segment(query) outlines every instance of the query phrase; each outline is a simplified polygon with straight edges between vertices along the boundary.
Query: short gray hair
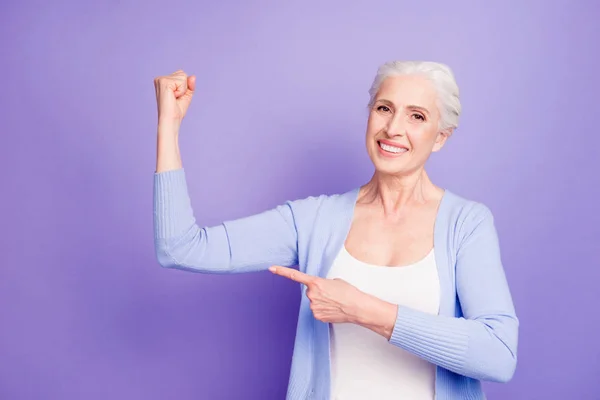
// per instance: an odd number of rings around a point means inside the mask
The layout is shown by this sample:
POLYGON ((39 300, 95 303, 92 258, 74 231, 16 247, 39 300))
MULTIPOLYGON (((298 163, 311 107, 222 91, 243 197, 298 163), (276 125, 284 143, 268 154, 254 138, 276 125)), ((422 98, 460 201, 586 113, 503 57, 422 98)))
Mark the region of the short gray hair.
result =
POLYGON ((440 113, 440 121, 438 129, 441 131, 451 129, 456 129, 461 111, 461 106, 459 96, 459 89, 451 70, 447 65, 435 62, 421 61, 390 61, 380 66, 376 76, 369 91, 370 98, 369 103, 369 109, 373 106, 377 93, 382 82, 387 78, 392 76, 407 75, 422 75, 431 81, 438 95, 438 109, 440 113))

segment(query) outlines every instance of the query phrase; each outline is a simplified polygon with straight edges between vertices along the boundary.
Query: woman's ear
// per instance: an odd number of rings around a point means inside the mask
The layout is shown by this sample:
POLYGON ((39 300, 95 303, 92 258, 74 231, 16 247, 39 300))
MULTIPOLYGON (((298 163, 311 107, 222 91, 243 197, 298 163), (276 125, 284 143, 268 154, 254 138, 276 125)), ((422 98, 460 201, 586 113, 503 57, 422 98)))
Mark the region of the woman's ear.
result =
POLYGON ((453 131, 452 129, 446 129, 448 130, 439 131, 436 136, 435 142, 432 151, 435 152, 439 151, 444 145, 448 138, 452 135, 453 131))

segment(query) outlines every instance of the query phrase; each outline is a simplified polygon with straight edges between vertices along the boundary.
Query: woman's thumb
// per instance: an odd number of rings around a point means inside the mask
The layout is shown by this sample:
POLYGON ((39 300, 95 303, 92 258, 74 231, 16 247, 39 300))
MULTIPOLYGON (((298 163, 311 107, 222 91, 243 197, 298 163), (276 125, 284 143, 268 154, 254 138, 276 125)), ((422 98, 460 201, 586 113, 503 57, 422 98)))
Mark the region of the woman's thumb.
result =
MULTIPOLYGON (((196 79, 195 75, 192 75, 187 78, 187 86, 188 92, 193 92, 189 94, 192 94, 195 90, 196 79)), ((186 94, 188 94, 187 92, 186 94)))

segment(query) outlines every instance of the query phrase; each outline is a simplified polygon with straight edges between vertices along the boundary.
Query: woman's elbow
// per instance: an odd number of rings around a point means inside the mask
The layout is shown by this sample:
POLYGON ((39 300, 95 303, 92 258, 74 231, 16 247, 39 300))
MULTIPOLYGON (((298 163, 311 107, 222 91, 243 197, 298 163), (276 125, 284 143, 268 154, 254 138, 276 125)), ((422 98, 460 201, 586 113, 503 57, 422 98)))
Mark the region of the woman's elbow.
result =
POLYGON ((511 355, 504 360, 500 361, 499 359, 494 371, 490 374, 489 381, 499 383, 507 383, 511 381, 515 373, 516 369, 517 362, 516 357, 511 355))
POLYGON ((511 335, 499 335, 487 327, 485 329, 479 330, 477 335, 473 335, 470 339, 466 356, 466 362, 464 368, 464 373, 468 376, 479 380, 500 383, 506 383, 512 380, 516 370, 517 362, 517 347, 516 332, 511 335))
POLYGON ((172 255, 172 254, 167 247, 164 242, 158 240, 155 244, 155 256, 157 261, 159 265, 165 268, 178 268, 179 264, 172 255))
POLYGON ((208 274, 225 274, 234 272, 231 265, 229 254, 229 250, 226 248, 211 251, 207 251, 207 246, 205 241, 198 237, 190 237, 192 238, 177 239, 174 244, 163 240, 155 240, 155 256, 158 264, 164 268, 208 274))
POLYGON ((474 364, 472 367, 477 372, 474 374, 476 378, 485 381, 500 383, 507 383, 512 380, 516 370, 517 362, 516 352, 506 347, 502 343, 502 349, 495 348, 497 350, 480 353, 486 358, 476 360, 477 368, 474 364))
POLYGON ((516 369, 516 358, 509 356, 504 356, 498 357, 498 355, 490 356, 483 359, 481 357, 466 364, 460 372, 464 376, 486 382, 507 383, 512 380, 516 369))
POLYGON ((507 383, 512 380, 516 370, 517 364, 518 332, 518 320, 515 316, 506 318, 497 318, 489 319, 479 325, 474 329, 469 346, 468 359, 471 360, 471 367, 480 380, 501 383, 507 383))

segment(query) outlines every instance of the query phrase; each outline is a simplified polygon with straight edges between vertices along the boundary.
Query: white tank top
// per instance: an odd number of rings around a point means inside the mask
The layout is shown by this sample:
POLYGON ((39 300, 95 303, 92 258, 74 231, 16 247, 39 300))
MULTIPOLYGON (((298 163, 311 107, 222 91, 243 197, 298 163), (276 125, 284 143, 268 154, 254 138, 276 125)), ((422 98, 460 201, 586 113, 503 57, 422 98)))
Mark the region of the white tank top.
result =
MULTIPOLYGON (((386 400, 390 399, 433 400, 435 396, 435 365, 426 361, 411 353, 391 344, 382 336, 364 327, 352 323, 342 324, 332 323, 331 328, 331 383, 332 393, 331 400, 348 400, 369 399, 386 400)), ((343 247, 333 263, 327 278, 341 278, 365 292, 392 303, 409 307, 432 314, 438 314, 440 299, 440 286, 433 250, 423 259, 409 266, 393 267, 371 265, 357 260, 343 247)))

